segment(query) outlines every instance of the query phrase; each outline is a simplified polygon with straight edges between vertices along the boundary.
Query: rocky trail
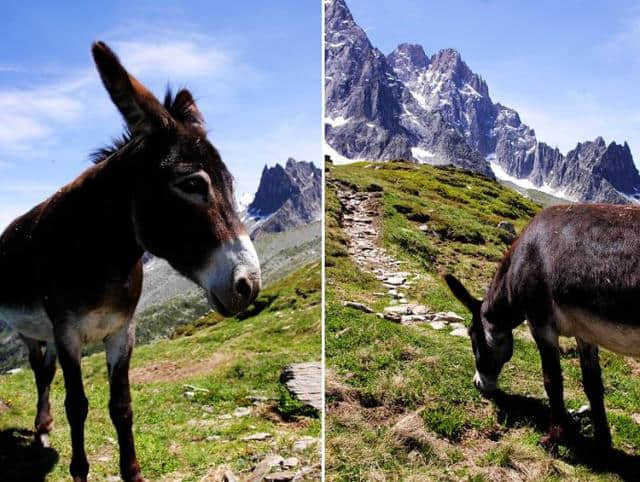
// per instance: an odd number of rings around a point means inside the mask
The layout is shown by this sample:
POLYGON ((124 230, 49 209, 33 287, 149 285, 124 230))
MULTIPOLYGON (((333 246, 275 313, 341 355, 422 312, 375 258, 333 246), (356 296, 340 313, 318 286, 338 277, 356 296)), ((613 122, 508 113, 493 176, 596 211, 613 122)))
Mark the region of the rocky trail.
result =
MULTIPOLYGON (((406 262, 396 259, 379 245, 379 235, 381 227, 381 207, 382 191, 357 191, 351 186, 333 181, 332 184, 336 191, 342 207, 342 229, 349 239, 348 252, 360 269, 373 273, 386 289, 386 293, 373 293, 379 297, 390 297, 390 303, 382 312, 376 313, 379 317, 406 325, 426 324, 436 330, 449 329, 452 336, 468 337, 468 333, 461 316, 453 312, 437 312, 426 306, 416 302, 412 288, 421 275, 406 269, 406 262)), ((371 313, 375 312, 365 304, 345 300, 343 305, 371 313)))

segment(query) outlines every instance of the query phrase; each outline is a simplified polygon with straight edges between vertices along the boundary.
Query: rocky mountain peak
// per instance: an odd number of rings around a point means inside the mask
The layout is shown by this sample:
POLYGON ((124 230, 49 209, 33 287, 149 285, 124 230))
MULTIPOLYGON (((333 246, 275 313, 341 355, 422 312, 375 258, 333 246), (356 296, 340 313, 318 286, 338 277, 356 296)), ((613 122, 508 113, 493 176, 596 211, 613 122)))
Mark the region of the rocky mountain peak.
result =
POLYGON ((321 172, 312 162, 298 161, 290 157, 286 162, 284 167, 278 163, 272 167, 264 166, 259 186, 254 198, 247 210, 249 218, 253 224, 252 237, 256 236, 261 232, 278 232, 287 230, 319 219, 321 207, 322 179, 321 172))
POLYGON ((413 77, 418 73, 427 69, 430 62, 422 47, 417 44, 402 43, 387 56, 387 61, 391 67, 399 76, 401 80, 406 81, 413 77))

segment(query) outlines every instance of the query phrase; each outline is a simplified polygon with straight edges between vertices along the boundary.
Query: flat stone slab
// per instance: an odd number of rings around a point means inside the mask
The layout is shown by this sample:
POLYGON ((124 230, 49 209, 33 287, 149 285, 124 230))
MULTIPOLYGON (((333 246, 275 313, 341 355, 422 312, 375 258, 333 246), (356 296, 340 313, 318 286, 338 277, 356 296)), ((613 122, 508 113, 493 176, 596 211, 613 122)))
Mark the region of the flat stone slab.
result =
POLYGON ((286 366, 283 370, 279 380, 286 385, 291 394, 303 403, 314 408, 320 412, 323 407, 323 399, 321 387, 322 385, 322 373, 321 362, 310 362, 306 363, 299 363, 286 366))
POLYGON ((462 323, 456 322, 452 323, 450 323, 449 326, 452 329, 465 329, 466 331, 466 326, 462 323))
POLYGON ((444 329, 446 325, 444 322, 438 321, 434 321, 429 323, 429 326, 431 326, 431 328, 438 330, 444 329))
POLYGON ((406 278, 404 277, 398 276, 394 276, 386 279, 385 281, 387 284, 396 286, 404 284, 406 282, 406 278))
POLYGON ((429 309, 424 305, 411 305, 409 308, 412 314, 417 315, 425 315, 429 313, 429 309))
POLYGON ((465 320, 461 316, 454 312, 449 311, 451 312, 440 312, 436 313, 434 320, 438 321, 455 322, 462 322, 465 320))
POLYGON ((453 330, 449 333, 449 334, 453 336, 461 337, 465 338, 469 338, 469 336, 466 328, 458 328, 453 330))
POLYGON ((407 310, 407 306, 399 305, 395 305, 393 306, 389 306, 384 308, 384 312, 387 313, 391 313, 401 315, 408 314, 407 310))
POLYGON ((264 481, 279 482, 285 482, 292 481, 295 477, 297 473, 290 471, 281 471, 268 474, 263 477, 264 481))
POLYGON ((371 308, 366 305, 362 303, 350 301, 346 301, 342 304, 346 307, 348 307, 362 311, 366 313, 372 313, 374 312, 371 308))
POLYGON ((301 452, 312 446, 316 445, 318 443, 318 439, 309 436, 305 436, 293 443, 293 450, 296 452, 301 452))
POLYGON ((272 437, 271 433, 261 432, 260 433, 256 433, 245 437, 241 440, 246 441, 261 441, 266 440, 272 437))

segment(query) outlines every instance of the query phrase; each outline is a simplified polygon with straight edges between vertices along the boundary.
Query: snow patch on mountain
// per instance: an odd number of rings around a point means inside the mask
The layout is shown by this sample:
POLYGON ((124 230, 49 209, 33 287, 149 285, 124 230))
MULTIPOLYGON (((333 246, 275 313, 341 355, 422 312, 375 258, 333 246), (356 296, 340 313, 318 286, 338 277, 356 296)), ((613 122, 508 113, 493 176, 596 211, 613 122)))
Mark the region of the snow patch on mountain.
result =
POLYGON ((490 162, 490 165, 497 178, 502 181, 507 181, 527 190, 536 190, 553 196, 559 198, 574 202, 578 202, 578 199, 574 198, 566 193, 566 190, 560 190, 554 189, 545 184, 537 186, 530 180, 526 178, 519 178, 509 175, 500 165, 495 162, 490 162))

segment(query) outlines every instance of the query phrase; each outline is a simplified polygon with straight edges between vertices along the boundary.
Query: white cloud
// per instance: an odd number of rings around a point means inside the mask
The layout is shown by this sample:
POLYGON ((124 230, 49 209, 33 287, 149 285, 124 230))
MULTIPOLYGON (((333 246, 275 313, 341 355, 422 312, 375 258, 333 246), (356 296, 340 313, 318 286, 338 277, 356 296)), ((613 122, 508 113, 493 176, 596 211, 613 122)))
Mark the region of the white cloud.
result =
MULTIPOLYGON (((49 147, 59 134, 59 130, 77 125, 88 126, 106 112, 114 111, 102 90, 102 86, 92 64, 91 66, 48 83, 31 88, 0 89, 0 125, 4 126, 0 131, 0 154, 7 155, 24 153, 28 151, 42 151, 40 144, 48 140, 49 147)), ((179 81, 183 83, 190 83, 198 79, 206 81, 216 95, 225 95, 223 87, 234 88, 244 82, 253 82, 261 75, 240 61, 235 51, 213 45, 211 40, 202 36, 190 36, 185 40, 180 40, 180 33, 175 33, 162 39, 137 41, 121 40, 110 43, 126 67, 143 81, 157 80, 156 84, 164 86, 167 81, 179 81)))
POLYGON ((114 42, 113 47, 126 66, 134 75, 149 74, 166 78, 178 75, 182 78, 198 77, 214 75, 223 76, 233 69, 234 60, 230 54, 216 47, 199 45, 191 41, 150 41, 146 42, 134 41, 125 41, 123 42, 114 42))

